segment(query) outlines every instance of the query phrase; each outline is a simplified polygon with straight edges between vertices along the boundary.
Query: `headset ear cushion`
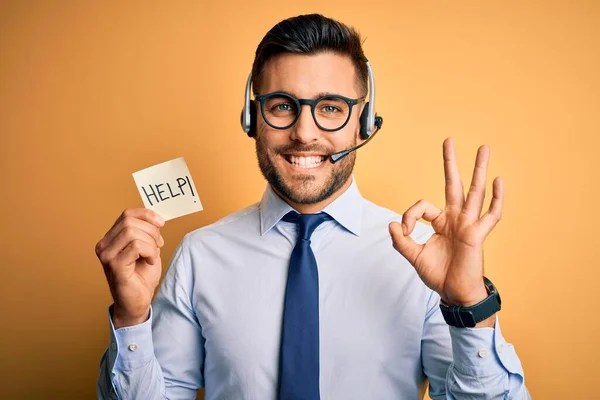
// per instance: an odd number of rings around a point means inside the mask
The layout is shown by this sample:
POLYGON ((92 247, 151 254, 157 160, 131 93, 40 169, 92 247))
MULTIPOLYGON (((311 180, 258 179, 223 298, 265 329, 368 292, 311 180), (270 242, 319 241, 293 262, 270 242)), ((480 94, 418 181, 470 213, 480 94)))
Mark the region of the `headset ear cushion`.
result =
POLYGON ((363 140, 365 140, 369 138, 367 131, 368 128, 367 125, 369 110, 370 105, 367 101, 364 107, 360 117, 360 135, 363 140))
POLYGON ((256 105, 255 101, 251 100, 250 109, 250 131, 249 131, 247 136, 252 137, 256 136, 257 115, 256 105))
MULTIPOLYGON (((253 101, 251 101, 250 108, 250 120, 249 122, 250 128, 247 134, 250 137, 254 137, 256 134, 256 123, 257 119, 256 112, 256 107, 253 101)), ((244 109, 242 109, 240 116, 240 122, 242 126, 243 130, 244 128, 243 120, 244 114, 244 109)))

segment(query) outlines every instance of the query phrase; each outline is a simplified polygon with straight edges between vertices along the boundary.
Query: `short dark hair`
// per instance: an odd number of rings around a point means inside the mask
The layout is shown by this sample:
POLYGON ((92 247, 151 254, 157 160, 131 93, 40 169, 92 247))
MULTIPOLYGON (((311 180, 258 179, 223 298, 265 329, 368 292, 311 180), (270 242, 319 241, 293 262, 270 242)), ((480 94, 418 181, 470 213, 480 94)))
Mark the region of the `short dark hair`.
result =
POLYGON ((340 55, 349 56, 355 66, 358 80, 359 89, 365 96, 367 91, 368 71, 366 65, 367 59, 363 52, 360 35, 357 30, 333 19, 317 14, 307 14, 285 19, 274 26, 264 37, 257 47, 252 70, 252 78, 255 94, 261 83, 264 68, 268 61, 278 55, 286 53, 312 55, 326 51, 330 51, 340 55))

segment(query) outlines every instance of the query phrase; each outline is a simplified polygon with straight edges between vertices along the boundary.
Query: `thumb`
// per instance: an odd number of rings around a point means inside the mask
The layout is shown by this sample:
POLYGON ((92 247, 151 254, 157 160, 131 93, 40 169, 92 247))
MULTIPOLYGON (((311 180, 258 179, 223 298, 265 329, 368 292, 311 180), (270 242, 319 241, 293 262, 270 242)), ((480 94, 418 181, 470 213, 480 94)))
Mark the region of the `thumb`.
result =
POLYGON ((403 230, 407 228, 397 222, 391 222, 389 225, 389 230, 392 240, 394 248, 403 256, 414 266, 417 258, 424 246, 415 242, 407 233, 406 237, 403 230))

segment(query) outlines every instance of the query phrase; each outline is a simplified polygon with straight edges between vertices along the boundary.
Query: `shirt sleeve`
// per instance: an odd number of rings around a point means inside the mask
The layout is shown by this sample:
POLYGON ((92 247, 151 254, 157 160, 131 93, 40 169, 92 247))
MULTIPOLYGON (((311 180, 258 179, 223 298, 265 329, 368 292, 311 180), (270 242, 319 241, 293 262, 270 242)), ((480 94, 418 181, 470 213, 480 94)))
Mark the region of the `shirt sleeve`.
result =
POLYGON ((459 328, 448 326, 443 319, 439 306, 439 296, 433 292, 428 305, 422 345, 424 371, 430 382, 430 398, 437 399, 531 399, 525 386, 523 369, 513 345, 509 344, 502 335, 498 316, 494 328, 459 328))
POLYGON ((195 399, 198 389, 204 385, 202 371, 204 356, 204 343, 200 326, 196 318, 191 296, 192 290, 182 242, 175 254, 151 308, 149 319, 144 323, 130 327, 115 329, 112 323, 111 313, 109 308, 110 343, 102 359, 97 387, 97 398, 102 399, 195 399))
POLYGON ((468 397, 520 399, 531 399, 524 383, 524 373, 521 363, 513 345, 507 342, 502 335, 498 316, 496 315, 495 328, 465 328, 449 327, 452 342, 453 362, 448 372, 447 383, 448 399, 458 399, 468 397))

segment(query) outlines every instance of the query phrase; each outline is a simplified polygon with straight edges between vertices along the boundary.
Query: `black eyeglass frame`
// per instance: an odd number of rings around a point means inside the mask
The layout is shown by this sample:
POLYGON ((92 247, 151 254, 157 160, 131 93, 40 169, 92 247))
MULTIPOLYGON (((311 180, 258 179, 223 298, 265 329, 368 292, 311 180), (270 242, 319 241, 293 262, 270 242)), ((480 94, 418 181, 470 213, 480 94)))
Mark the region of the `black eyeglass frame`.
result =
POLYGON ((309 105, 311 109, 311 113, 314 121, 317 126, 320 129, 327 132, 333 132, 338 131, 344 128, 351 118, 353 106, 357 105, 365 100, 365 97, 353 99, 340 95, 330 94, 314 99, 298 99, 286 92, 277 91, 277 92, 268 93, 263 95, 255 95, 255 100, 259 102, 262 117, 265 122, 274 129, 283 130, 291 128, 297 121, 301 114, 303 105, 309 105), (317 120, 315 113, 315 108, 318 103, 325 99, 337 99, 345 101, 349 107, 348 115, 345 122, 340 127, 332 129, 330 128, 324 128, 317 120), (298 111, 295 118, 289 125, 282 127, 276 126, 271 123, 265 115, 264 108, 265 101, 273 97, 285 97, 291 100, 296 104, 298 111))

